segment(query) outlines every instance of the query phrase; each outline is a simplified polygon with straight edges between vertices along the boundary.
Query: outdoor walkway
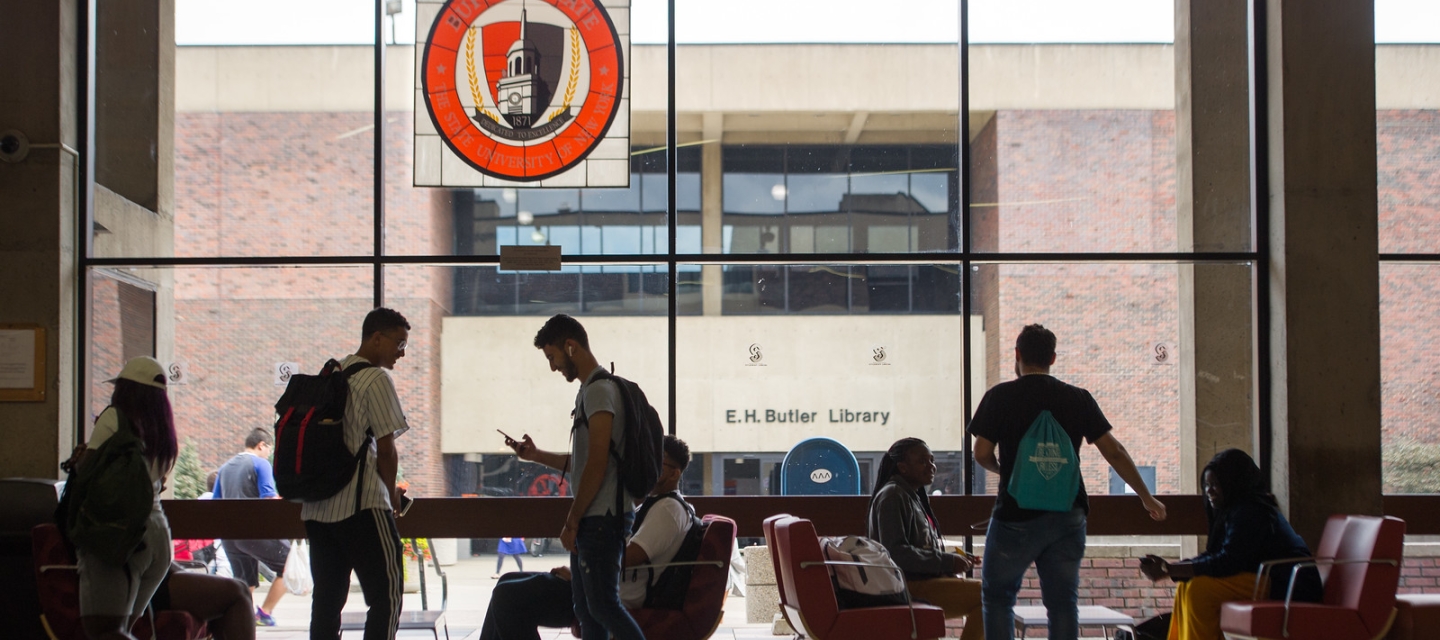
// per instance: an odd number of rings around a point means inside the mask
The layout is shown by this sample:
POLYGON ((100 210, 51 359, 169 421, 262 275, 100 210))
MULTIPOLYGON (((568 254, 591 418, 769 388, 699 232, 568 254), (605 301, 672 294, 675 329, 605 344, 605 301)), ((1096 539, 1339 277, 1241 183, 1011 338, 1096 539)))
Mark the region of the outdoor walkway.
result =
MULTIPOLYGON (((493 553, 479 556, 461 558, 457 564, 443 568, 448 576, 449 587, 448 624, 451 640, 475 640, 479 634, 495 581, 491 577, 494 573, 496 557, 493 553)), ((257 640, 308 640, 308 627, 311 601, 309 597, 290 594, 284 597, 273 613, 278 626, 258 629, 257 640)), ((727 599, 721 627, 713 637, 718 640, 773 640, 769 625, 746 625, 745 620, 745 599, 732 596, 727 599)), ((537 558, 529 555, 523 557, 525 571, 545 571, 569 561, 564 552, 537 558)), ((440 604, 440 585, 432 569, 426 573, 430 608, 438 608, 440 604)), ((365 612, 363 597, 355 584, 344 611, 365 612)), ((542 629, 541 638, 545 640, 568 640, 572 637, 567 629, 542 629)), ((421 604, 419 593, 406 593, 404 606, 405 610, 420 610, 421 604)), ((431 638, 428 632, 408 631, 400 634, 401 639, 431 638)), ((268 585, 263 583, 255 595, 256 602, 263 601, 268 585)), ((516 570, 512 560, 506 559, 505 572, 516 570)), ((359 639, 361 632, 348 632, 346 638, 359 639)))

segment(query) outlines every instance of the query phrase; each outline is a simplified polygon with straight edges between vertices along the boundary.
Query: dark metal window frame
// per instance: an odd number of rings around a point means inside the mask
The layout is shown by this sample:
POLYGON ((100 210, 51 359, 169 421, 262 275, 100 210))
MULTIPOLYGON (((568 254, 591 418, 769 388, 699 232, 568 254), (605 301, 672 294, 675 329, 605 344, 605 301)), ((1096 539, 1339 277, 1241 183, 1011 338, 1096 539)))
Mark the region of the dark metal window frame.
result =
MULTIPOLYGON (((1250 36, 1253 252, 1139 252, 1001 253, 973 251, 970 182, 972 152, 969 140, 968 0, 959 1, 960 94, 958 116, 959 186, 951 195, 959 200, 950 227, 960 251, 914 253, 686 254, 676 253, 677 217, 667 213, 668 252, 663 254, 565 256, 568 265, 632 265, 666 267, 668 305, 669 431, 676 433, 676 359, 677 279, 679 265, 777 264, 784 265, 955 265, 968 274, 975 265, 1036 263, 1185 264, 1248 263, 1254 275, 1257 394, 1257 425, 1260 435, 1262 465, 1268 468, 1270 451, 1269 293, 1258 275, 1267 273, 1270 262, 1267 199, 1253 195, 1268 191, 1266 134, 1264 2, 1252 0, 1250 36)), ((78 48, 79 194, 77 206, 77 263, 79 276, 76 337, 77 407, 87 406, 90 317, 90 270, 101 267, 240 267, 371 266, 375 307, 384 305, 384 270, 386 266, 429 265, 436 266, 499 265, 499 255, 416 255, 390 256, 385 254, 384 132, 385 0, 375 0, 374 97, 373 247, 369 255, 329 256, 236 256, 97 258, 92 256, 95 172, 95 26, 98 0, 84 0, 79 13, 78 48)), ((675 0, 668 0, 666 150, 667 212, 677 211, 677 152, 675 0)), ((1440 254, 1381 254, 1381 262, 1440 262, 1440 254)), ((963 376, 964 426, 969 427, 974 390, 970 374, 963 376)), ((968 318, 974 309, 969 279, 962 279, 960 318, 968 318)), ((970 331, 962 331, 963 361, 973 367, 970 331)), ((88 421, 84 410, 77 410, 75 429, 83 437, 88 421)), ((965 493, 973 491, 972 465, 966 465, 965 493)), ((973 457, 968 437, 961 452, 966 460, 973 457)))

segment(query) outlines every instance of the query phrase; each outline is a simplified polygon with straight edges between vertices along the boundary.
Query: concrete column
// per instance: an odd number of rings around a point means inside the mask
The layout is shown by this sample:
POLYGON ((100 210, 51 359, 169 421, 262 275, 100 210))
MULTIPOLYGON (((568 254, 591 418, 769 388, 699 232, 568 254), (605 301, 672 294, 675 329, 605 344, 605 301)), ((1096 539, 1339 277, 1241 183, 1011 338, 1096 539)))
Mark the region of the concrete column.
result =
POLYGON ((58 462, 73 446, 71 426, 74 422, 75 267, 76 121, 76 1, 0 0, 0 85, 10 89, 0 93, 0 131, 15 129, 30 140, 29 154, 17 162, 0 162, 0 201, 4 202, 0 223, 0 284, 0 323, 38 324, 46 330, 44 401, 0 403, 0 425, 4 425, 5 446, 0 448, 0 476, 58 478, 58 462))
POLYGON ((101 4, 97 15, 96 138, 96 180, 120 196, 168 219, 173 215, 175 57, 174 48, 174 0, 117 0, 101 4))
MULTIPOLYGON (((1243 252, 1251 249, 1251 196, 1250 175, 1247 4, 1246 0, 1176 0, 1175 66, 1177 147, 1176 183, 1179 251, 1243 252)), ((1179 266, 1181 401, 1181 492, 1200 493, 1200 470, 1216 452, 1233 447, 1254 453, 1254 389, 1252 271, 1247 265, 1206 265, 1179 266)))
MULTIPOLYGON (((722 227, 723 205, 723 160, 722 155, 723 113, 707 112, 702 115, 702 138, 705 142, 702 146, 701 169, 702 199, 702 252, 708 254, 721 254, 723 249, 722 227)), ((721 316, 723 295, 723 268, 718 265, 707 265, 702 267, 703 316, 721 316)))
POLYGON ((1312 544, 1318 540, 1325 519, 1332 513, 1382 514, 1381 465, 1380 333, 1378 311, 1378 257, 1374 0, 1266 0, 1269 167, 1269 233, 1272 261, 1267 280, 1272 318, 1270 363, 1273 376, 1273 488, 1296 530, 1312 544))

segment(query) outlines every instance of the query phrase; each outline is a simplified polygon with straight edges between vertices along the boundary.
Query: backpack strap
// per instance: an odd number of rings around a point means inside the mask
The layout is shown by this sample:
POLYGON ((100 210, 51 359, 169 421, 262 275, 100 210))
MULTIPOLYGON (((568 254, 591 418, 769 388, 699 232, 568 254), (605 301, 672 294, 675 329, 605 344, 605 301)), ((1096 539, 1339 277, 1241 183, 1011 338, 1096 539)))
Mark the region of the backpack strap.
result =
MULTIPOLYGON (((617 376, 600 365, 597 374, 592 373, 595 377, 595 381, 608 380, 615 386, 627 419, 633 415, 633 401, 624 384, 624 379, 617 376)), ((632 510, 624 508, 624 488, 619 476, 620 467, 616 466, 615 514, 619 515, 632 510)), ((584 407, 585 398, 583 392, 580 396, 580 413, 573 422, 571 432, 572 452, 573 446, 574 431, 583 424, 588 431, 588 415, 584 407)), ((620 453, 616 447, 613 434, 616 427, 624 429, 624 425, 616 425, 612 419, 612 434, 607 446, 609 457, 614 459, 617 463, 621 461, 620 453)), ((638 518, 634 527, 640 526, 638 518)), ((561 473, 563 480, 565 471, 561 473)))

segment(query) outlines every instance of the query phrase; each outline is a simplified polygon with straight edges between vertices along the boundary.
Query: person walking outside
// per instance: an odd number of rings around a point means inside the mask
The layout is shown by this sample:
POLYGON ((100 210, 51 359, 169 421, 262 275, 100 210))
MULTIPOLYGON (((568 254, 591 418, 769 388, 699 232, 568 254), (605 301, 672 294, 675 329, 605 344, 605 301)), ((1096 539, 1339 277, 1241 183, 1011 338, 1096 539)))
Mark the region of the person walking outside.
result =
POLYGON ((495 572, 491 579, 498 579, 502 572, 504 561, 507 556, 513 558, 518 571, 524 571, 522 556, 526 551, 525 538, 504 537, 500 539, 497 548, 497 563, 495 572))
MULTIPOLYGON (((279 499, 269 458, 274 446, 274 435, 269 429, 255 428, 245 437, 244 449, 219 468, 213 488, 212 499, 279 499)), ((234 577, 247 584, 252 594, 259 584, 259 564, 263 564, 278 576, 283 576, 291 545, 289 540, 274 540, 222 539, 222 544, 234 577)), ((275 626, 276 622, 272 615, 278 602, 289 592, 283 579, 272 580, 264 601, 254 612, 255 621, 258 626, 275 626)))

